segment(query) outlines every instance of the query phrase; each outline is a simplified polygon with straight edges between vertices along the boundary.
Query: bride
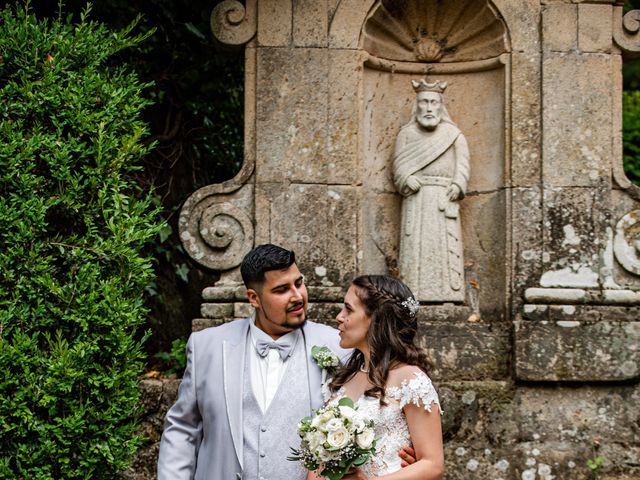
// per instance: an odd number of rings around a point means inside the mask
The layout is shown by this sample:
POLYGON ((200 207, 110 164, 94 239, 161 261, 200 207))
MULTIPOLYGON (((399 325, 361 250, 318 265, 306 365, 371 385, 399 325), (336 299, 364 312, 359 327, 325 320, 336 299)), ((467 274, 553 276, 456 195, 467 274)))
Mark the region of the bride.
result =
MULTIPOLYGON (((388 276, 372 275, 355 278, 346 295, 343 307, 337 317, 341 340, 339 346, 355 350, 344 367, 338 371, 330 383, 330 403, 347 396, 355 402, 359 410, 375 420, 376 454, 362 467, 352 469, 342 480, 372 480, 380 478, 391 480, 435 480, 443 478, 444 460, 441 425, 441 411, 438 396, 426 372, 426 357, 414 344, 417 327, 416 313, 418 305, 408 287, 400 281, 388 276), (414 446, 416 462, 403 468, 397 451, 409 443, 414 446)), ((311 472, 307 480, 320 479, 317 473, 311 472)))

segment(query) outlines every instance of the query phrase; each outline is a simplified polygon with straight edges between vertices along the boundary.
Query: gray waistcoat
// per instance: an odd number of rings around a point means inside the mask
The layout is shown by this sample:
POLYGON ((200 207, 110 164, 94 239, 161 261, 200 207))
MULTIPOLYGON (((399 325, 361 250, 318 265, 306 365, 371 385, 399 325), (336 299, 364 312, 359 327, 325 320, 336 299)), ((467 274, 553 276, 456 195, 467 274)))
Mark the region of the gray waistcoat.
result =
MULTIPOLYGON (((250 362, 247 356, 245 363, 243 398, 243 435, 244 439, 243 460, 243 480, 305 480, 307 472, 300 462, 289 461, 285 458, 291 454, 290 447, 299 448, 300 439, 296 432, 298 421, 310 413, 309 387, 304 345, 304 340, 299 338, 293 354, 287 361, 287 366, 284 375, 276 393, 266 412, 263 414, 254 396, 250 378, 250 362)), ((247 355, 251 353, 247 347, 247 355)))

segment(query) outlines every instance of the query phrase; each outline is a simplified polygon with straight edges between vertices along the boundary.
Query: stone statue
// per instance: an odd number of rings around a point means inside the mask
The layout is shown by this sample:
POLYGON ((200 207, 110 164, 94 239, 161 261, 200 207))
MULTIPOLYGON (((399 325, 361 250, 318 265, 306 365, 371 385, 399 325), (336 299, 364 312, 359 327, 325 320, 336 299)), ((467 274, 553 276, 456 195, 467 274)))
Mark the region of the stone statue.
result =
POLYGON ((443 82, 428 83, 424 80, 411 82, 416 93, 411 122, 401 128, 397 137, 393 161, 393 179, 398 192, 403 196, 400 234, 399 267, 401 276, 414 292, 417 300, 432 302, 464 302, 464 281, 463 250, 459 212, 459 201, 465 194, 469 177, 469 153, 466 139, 451 119, 443 103, 443 93, 447 85, 443 82))

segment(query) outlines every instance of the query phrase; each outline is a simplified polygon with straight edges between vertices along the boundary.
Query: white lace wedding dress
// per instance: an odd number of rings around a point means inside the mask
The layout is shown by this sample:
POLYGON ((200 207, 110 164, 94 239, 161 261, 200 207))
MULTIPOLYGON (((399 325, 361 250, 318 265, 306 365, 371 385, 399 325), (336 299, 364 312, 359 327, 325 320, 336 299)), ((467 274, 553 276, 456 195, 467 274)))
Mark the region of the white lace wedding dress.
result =
MULTIPOLYGON (((360 468, 369 476, 377 476, 391 473, 401 469, 401 459, 398 454, 400 449, 411 444, 409 431, 403 409, 407 404, 412 403, 430 412, 434 403, 438 406, 438 410, 442 413, 437 393, 430 379, 422 371, 413 373, 413 378, 404 379, 398 387, 387 387, 385 399, 388 405, 380 407, 379 399, 362 396, 355 402, 359 412, 363 413, 375 421, 374 427, 376 442, 376 455, 360 468)), ((335 403, 346 394, 343 386, 330 397, 329 403, 335 403)))

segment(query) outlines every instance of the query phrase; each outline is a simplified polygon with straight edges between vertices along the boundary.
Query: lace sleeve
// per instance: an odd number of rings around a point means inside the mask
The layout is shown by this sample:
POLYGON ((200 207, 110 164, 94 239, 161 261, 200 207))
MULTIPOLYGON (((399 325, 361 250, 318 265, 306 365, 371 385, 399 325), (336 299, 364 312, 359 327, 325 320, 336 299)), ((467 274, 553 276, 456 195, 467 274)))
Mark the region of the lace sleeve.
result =
POLYGON ((436 403, 442 415, 442 411, 437 393, 429 377, 420 371, 416 371, 413 378, 402 380, 400 387, 390 387, 387 392, 389 396, 399 401, 401 408, 411 403, 419 407, 423 406, 426 411, 431 412, 432 408, 432 404, 436 403))

